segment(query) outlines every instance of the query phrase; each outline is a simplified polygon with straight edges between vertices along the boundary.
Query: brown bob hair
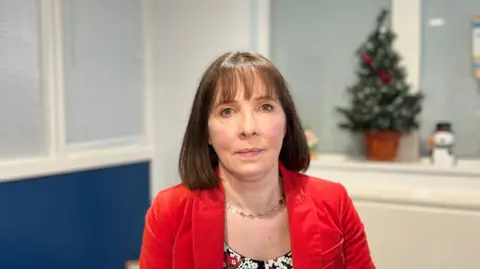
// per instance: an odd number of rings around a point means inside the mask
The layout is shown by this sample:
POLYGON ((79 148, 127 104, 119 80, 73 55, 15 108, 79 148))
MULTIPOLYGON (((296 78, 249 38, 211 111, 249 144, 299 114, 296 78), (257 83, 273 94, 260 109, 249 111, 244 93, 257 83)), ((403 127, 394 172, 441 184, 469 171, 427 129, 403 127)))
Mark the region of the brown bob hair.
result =
POLYGON ((280 153, 279 159, 288 170, 299 172, 303 172, 307 170, 310 163, 310 154, 305 135, 286 82, 277 68, 265 57, 257 53, 247 52, 229 52, 218 57, 207 69, 201 79, 195 95, 184 137, 179 158, 179 170, 182 182, 190 189, 209 189, 218 187, 218 178, 215 169, 219 162, 218 157, 213 148, 209 143, 209 137, 208 122, 212 108, 215 102, 231 101, 235 98, 239 83, 243 84, 244 97, 249 99, 253 91, 255 84, 260 82, 265 90, 267 95, 278 100, 285 113, 286 121, 286 132, 280 153))

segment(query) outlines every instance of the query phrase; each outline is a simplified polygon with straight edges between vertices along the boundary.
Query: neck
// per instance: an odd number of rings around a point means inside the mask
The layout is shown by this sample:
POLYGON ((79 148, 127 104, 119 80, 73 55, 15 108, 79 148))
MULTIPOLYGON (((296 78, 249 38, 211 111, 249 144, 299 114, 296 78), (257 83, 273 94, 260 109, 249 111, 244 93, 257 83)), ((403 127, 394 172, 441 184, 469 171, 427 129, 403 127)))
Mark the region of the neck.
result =
POLYGON ((246 213, 257 214, 262 213, 268 210, 282 198, 283 194, 283 190, 278 168, 274 169, 261 178, 255 180, 247 179, 243 179, 230 173, 225 169, 220 166, 220 174, 225 192, 226 200, 236 208, 246 213))

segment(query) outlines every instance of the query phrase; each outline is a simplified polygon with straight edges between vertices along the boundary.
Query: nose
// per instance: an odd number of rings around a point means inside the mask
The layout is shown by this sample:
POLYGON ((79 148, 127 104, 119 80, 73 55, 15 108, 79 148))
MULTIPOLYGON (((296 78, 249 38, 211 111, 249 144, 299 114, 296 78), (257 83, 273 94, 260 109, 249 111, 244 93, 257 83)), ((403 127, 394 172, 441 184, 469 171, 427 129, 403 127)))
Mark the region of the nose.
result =
POLYGON ((257 135, 257 123, 254 114, 251 112, 245 112, 243 113, 242 114, 242 119, 240 123, 239 133, 242 138, 246 138, 257 135))

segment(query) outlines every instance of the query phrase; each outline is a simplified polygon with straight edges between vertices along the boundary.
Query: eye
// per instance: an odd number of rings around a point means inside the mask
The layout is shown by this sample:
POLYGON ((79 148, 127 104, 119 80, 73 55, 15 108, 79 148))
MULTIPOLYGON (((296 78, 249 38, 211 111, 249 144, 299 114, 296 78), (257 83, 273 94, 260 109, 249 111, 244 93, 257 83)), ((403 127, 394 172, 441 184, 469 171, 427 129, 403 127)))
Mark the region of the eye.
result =
POLYGON ((231 108, 226 108, 220 111, 222 112, 220 113, 222 117, 228 117, 232 115, 233 113, 233 109, 231 108))
POLYGON ((264 104, 261 106, 261 110, 267 112, 273 110, 273 106, 269 104, 264 104))

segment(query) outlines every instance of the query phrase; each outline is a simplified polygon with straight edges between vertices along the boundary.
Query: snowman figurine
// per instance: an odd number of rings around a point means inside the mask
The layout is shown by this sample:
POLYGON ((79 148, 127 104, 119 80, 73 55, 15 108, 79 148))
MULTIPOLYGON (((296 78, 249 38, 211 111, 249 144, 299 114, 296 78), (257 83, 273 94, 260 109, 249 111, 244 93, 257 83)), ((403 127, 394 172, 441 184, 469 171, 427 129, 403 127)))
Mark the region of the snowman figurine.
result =
POLYGON ((454 137, 450 123, 443 122, 441 123, 437 123, 435 132, 433 134, 430 138, 431 155, 430 156, 431 163, 434 165, 443 166, 452 166, 456 164, 457 159, 453 152, 454 142, 454 137))

